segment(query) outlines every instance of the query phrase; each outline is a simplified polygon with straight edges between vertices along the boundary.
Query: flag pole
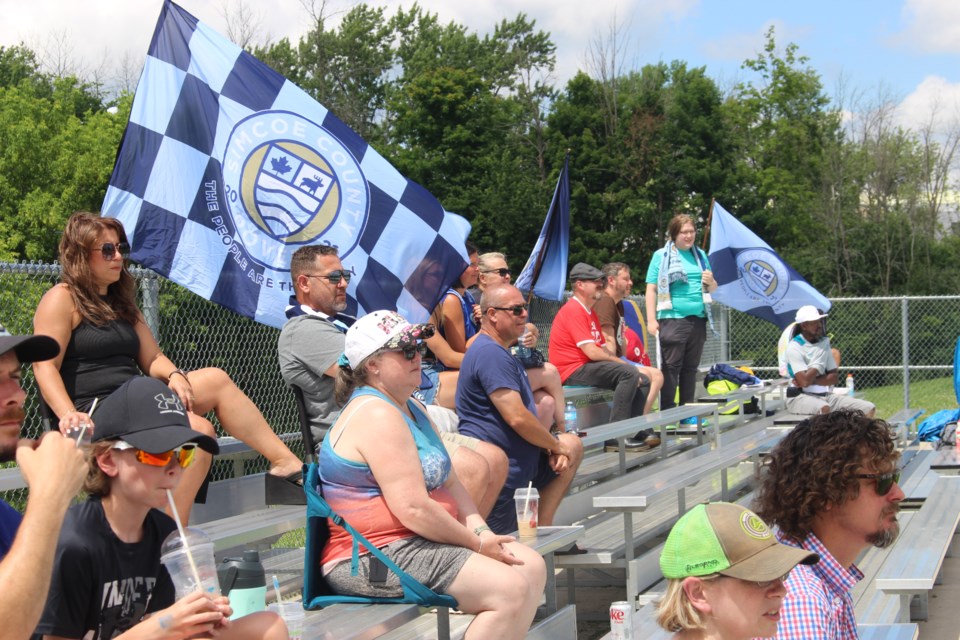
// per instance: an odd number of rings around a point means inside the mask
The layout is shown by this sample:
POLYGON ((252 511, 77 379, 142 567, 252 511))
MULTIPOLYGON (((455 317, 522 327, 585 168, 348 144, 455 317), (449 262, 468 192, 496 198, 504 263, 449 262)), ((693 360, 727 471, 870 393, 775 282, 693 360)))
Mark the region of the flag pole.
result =
MULTIPOLYGON (((527 302, 528 306, 532 304, 532 300, 534 296, 534 290, 542 268, 544 258, 547 252, 546 243, 541 249, 537 256, 534 266, 531 282, 530 290, 528 295, 527 302)), ((565 154, 564 164, 561 170, 561 174, 568 163, 571 149, 567 147, 565 154)))
POLYGON ((714 207, 715 202, 715 198, 711 198, 711 201, 708 215, 708 219, 706 227, 702 241, 702 248, 705 252, 707 248, 707 242, 709 237, 714 207))

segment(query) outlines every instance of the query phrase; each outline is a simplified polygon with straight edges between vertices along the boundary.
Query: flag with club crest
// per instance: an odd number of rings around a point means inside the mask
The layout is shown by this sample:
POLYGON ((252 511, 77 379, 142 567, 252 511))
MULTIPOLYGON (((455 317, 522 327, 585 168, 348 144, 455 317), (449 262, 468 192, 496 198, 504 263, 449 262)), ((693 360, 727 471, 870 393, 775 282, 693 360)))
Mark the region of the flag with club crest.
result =
POLYGON ((537 241, 522 271, 516 280, 516 287, 527 294, 532 290, 539 297, 547 300, 562 301, 566 283, 569 245, 570 192, 569 177, 569 154, 565 159, 545 221, 537 241))
POLYGON ((149 49, 103 206, 103 214, 121 220, 130 239, 133 259, 209 300, 268 325, 279 327, 285 322, 284 309, 292 292, 289 261, 296 248, 310 244, 337 245, 343 265, 354 274, 348 289, 348 312, 357 316, 377 309, 395 309, 412 321, 425 321, 446 290, 468 264, 464 244, 470 224, 445 210, 427 190, 403 176, 343 122, 295 85, 169 0, 163 6, 149 49))
POLYGON ((826 312, 831 306, 830 301, 809 284, 766 243, 715 201, 710 226, 710 241, 709 260, 719 288, 712 293, 713 300, 771 322, 783 329, 794 321, 795 311, 804 305, 812 305, 826 312))

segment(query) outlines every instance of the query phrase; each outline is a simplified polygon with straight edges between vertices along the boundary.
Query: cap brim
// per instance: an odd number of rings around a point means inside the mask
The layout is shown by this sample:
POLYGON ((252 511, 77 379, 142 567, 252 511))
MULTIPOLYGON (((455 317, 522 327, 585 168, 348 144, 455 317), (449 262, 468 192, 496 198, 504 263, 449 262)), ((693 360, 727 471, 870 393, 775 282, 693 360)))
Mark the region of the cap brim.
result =
POLYGON ((180 425, 171 425, 173 426, 153 428, 122 435, 121 439, 133 446, 149 453, 162 453, 176 448, 184 444, 192 442, 205 451, 212 454, 219 454, 219 447, 216 440, 202 433, 180 425))
POLYGON ((33 335, 31 336, 5 336, 0 339, 0 355, 14 350, 20 363, 28 363, 53 359, 60 351, 59 344, 51 337, 44 335, 33 335))
POLYGON ((748 558, 725 570, 719 572, 720 574, 744 580, 763 582, 776 579, 787 574, 798 564, 816 564, 819 560, 818 554, 794 547, 778 543, 768 547, 748 558))

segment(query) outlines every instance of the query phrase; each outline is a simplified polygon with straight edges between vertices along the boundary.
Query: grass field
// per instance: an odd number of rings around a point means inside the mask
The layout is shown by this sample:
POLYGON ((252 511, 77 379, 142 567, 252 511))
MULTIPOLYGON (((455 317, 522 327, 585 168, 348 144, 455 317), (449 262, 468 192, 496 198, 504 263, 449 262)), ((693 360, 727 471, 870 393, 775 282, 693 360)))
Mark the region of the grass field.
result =
MULTIPOLYGON (((911 408, 921 408, 926 410, 925 416, 942 409, 951 409, 957 407, 957 400, 954 392, 952 376, 910 383, 910 402, 911 408)), ((877 406, 877 417, 888 418, 903 408, 903 385, 892 385, 892 386, 872 388, 865 390, 863 397, 877 406)))

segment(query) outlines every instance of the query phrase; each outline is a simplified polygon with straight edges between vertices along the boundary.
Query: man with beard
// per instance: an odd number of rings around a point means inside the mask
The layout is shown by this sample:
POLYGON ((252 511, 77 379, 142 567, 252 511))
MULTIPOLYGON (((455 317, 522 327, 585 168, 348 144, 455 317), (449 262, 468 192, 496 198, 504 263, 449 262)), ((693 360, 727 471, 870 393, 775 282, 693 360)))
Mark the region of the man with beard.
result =
POLYGON ((787 594, 781 611, 777 639, 803 639, 833 640, 858 638, 851 591, 863 575, 854 563, 858 555, 870 545, 882 548, 892 545, 900 531, 897 516, 904 494, 898 484, 900 474, 897 464, 899 457, 890 427, 884 421, 868 417, 858 411, 839 410, 815 416, 803 421, 774 448, 761 470, 758 496, 753 510, 769 524, 778 527, 778 538, 784 543, 817 553, 821 559, 817 565, 796 567, 786 579, 787 594))
POLYGON ((301 246, 291 258, 291 275, 294 293, 286 310, 288 320, 282 329, 278 342, 278 352, 281 374, 285 382, 302 390, 314 440, 318 445, 328 429, 336 421, 340 410, 334 399, 334 382, 339 368, 337 362, 343 352, 345 331, 356 319, 342 314, 347 305, 346 292, 352 274, 342 266, 336 247, 322 245, 301 246))
POLYGON ((66 509, 82 484, 86 469, 83 456, 72 441, 55 432, 48 433, 39 441, 20 440, 20 428, 25 416, 23 406, 26 396, 20 385, 21 364, 54 358, 59 351, 57 343, 48 336, 13 336, 0 325, 0 463, 16 460, 30 490, 24 517, 0 499, 0 584, 4 585, 0 598, 0 617, 4 626, 4 638, 29 638, 40 616, 50 581, 54 551, 66 509))
MULTIPOLYGON (((599 318, 594 308, 602 293, 604 275, 599 269, 584 263, 577 263, 568 275, 571 282, 572 296, 558 312, 553 320, 549 341, 550 361, 556 366, 565 385, 593 386, 613 390, 613 401, 609 421, 614 422, 643 415, 651 381, 633 365, 622 360, 607 349, 599 318)), ((642 430, 633 437, 625 440, 627 451, 644 451, 660 444, 660 438, 648 430, 642 430)), ((617 441, 611 440, 604 444, 612 450, 617 450, 617 441)))
POLYGON ((838 368, 837 357, 824 330, 824 319, 828 314, 822 313, 811 305, 804 305, 796 312, 794 334, 786 348, 787 373, 792 379, 788 391, 787 410, 793 414, 812 415, 839 409, 857 410, 872 418, 875 413, 875 405, 867 401, 831 392, 838 381, 838 368))

